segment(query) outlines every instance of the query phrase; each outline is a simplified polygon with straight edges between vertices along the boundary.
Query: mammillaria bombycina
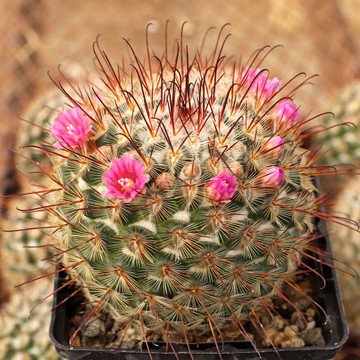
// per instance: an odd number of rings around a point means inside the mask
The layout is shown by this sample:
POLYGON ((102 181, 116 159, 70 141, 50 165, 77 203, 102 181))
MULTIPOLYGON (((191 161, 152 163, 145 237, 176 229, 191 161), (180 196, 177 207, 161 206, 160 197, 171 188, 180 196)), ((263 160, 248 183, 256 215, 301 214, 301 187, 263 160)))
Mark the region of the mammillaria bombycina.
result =
MULTIPOLYGON (((126 338, 128 328, 137 329, 139 343, 155 339, 165 340, 173 351, 173 341, 195 342, 199 335, 211 337, 215 342, 228 337, 225 330, 231 327, 239 336, 255 345, 243 326, 244 319, 254 321, 260 311, 274 312, 270 299, 281 294, 282 285, 291 283, 312 241, 318 238, 314 223, 315 217, 323 217, 316 207, 324 198, 318 197, 312 176, 323 173, 315 164, 319 154, 302 146, 302 128, 306 118, 290 99, 300 84, 299 75, 284 84, 257 66, 266 56, 268 48, 259 49, 245 65, 232 58, 225 60, 220 32, 217 44, 210 55, 197 50, 192 58, 182 37, 172 57, 167 45, 163 54, 150 56, 142 63, 127 41, 133 63, 127 68, 112 66, 97 41, 94 47, 96 62, 102 80, 99 85, 89 84, 75 96, 67 96, 74 107, 61 113, 50 130, 55 143, 40 145, 52 160, 52 172, 46 172, 50 182, 41 194, 42 205, 33 210, 49 212, 49 237, 60 264, 94 306, 110 313, 126 338)), ((71 343, 80 329, 69 339, 71 343)))

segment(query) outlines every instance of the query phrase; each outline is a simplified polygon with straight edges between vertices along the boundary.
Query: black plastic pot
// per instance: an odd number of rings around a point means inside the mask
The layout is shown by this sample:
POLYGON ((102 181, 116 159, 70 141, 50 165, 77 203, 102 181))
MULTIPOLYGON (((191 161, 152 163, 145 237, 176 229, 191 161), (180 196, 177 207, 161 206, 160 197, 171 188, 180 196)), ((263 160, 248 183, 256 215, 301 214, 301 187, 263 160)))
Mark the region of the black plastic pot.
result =
MULTIPOLYGON (((323 307, 330 320, 321 328, 326 341, 326 346, 308 346, 297 348, 280 348, 278 352, 282 360, 310 360, 331 359, 338 353, 348 336, 348 332, 337 280, 335 270, 316 261, 308 264, 321 273, 326 280, 326 287, 320 290, 322 284, 318 277, 314 279, 315 285, 315 293, 314 300, 323 307)), ((66 338, 68 328, 67 324, 72 312, 72 302, 68 300, 53 311, 50 327, 50 337, 60 355, 65 358, 76 360, 84 359, 98 360, 102 359, 111 360, 149 360, 149 355, 146 348, 141 350, 135 349, 131 350, 114 348, 113 349, 103 348, 78 347, 70 348, 66 338)), ((248 342, 239 342, 235 343, 226 343, 222 351, 222 360, 247 359, 259 359, 259 355, 248 342)), ((195 344, 192 353, 195 359, 218 360, 219 357, 215 347, 210 344, 203 344, 198 348, 195 344)), ((167 352, 165 347, 153 345, 151 351, 153 360, 166 360, 175 359, 175 355, 171 351, 167 352)), ((71 294, 70 290, 65 287, 54 295, 54 306, 60 303, 71 294)), ((262 359, 280 359, 274 350, 270 348, 258 349, 262 359)), ((186 345, 176 344, 175 349, 180 360, 190 359, 186 345)), ((327 251, 332 252, 328 236, 324 236, 317 240, 319 245, 327 251)), ((65 277, 60 272, 55 279, 55 291, 64 284, 65 277)), ((318 229, 322 232, 326 231, 325 225, 320 225, 318 229)), ((329 265, 334 263, 328 260, 329 265)))

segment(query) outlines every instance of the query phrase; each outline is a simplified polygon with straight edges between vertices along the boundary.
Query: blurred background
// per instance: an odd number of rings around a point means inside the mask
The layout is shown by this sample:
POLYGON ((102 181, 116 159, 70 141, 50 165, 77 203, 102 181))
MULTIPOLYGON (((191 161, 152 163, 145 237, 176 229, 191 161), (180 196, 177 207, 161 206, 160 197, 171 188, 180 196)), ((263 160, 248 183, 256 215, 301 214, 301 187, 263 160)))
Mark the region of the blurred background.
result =
POLYGON ((265 45, 283 45, 268 57, 264 66, 271 70, 271 77, 276 76, 285 81, 301 71, 309 75, 318 74, 311 85, 302 88, 297 95, 296 101, 305 110, 315 114, 331 110, 333 100, 344 86, 357 80, 360 74, 360 1, 356 0, 238 0, 199 0, 195 1, 165 0, 138 0, 128 1, 114 0, 88 1, 64 0, 18 0, 8 1, 2 0, 0 5, 0 185, 3 191, 11 185, 6 175, 11 168, 11 152, 19 132, 19 117, 33 101, 46 92, 55 88, 48 76, 48 70, 54 78, 58 78, 58 65, 62 64, 70 77, 80 78, 83 73, 93 69, 93 58, 92 45, 97 35, 101 33, 101 45, 115 64, 128 54, 122 38, 129 39, 140 59, 145 56, 145 27, 151 22, 149 31, 151 47, 162 52, 164 41, 164 31, 166 20, 170 20, 169 31, 171 39, 178 38, 182 22, 188 22, 184 29, 184 38, 188 43, 199 46, 206 30, 213 25, 218 30, 226 23, 232 24, 225 29, 232 34, 227 44, 225 53, 247 59, 253 51, 265 45))
POLYGON ((119 61, 126 51, 122 37, 130 40, 140 58, 145 55, 145 28, 151 21, 150 36, 151 47, 161 50, 164 42, 164 30, 166 19, 170 20, 169 29, 173 39, 178 37, 182 22, 187 21, 184 32, 185 40, 199 46, 206 30, 212 26, 218 29, 226 23, 232 24, 225 30, 232 34, 225 51, 227 55, 241 56, 245 59, 256 49, 265 45, 284 45, 267 58, 265 65, 271 70, 271 76, 277 76, 284 80, 304 70, 308 75, 319 74, 314 80, 315 85, 306 87, 299 92, 297 101, 305 108, 317 112, 328 110, 328 101, 337 90, 359 75, 360 63, 360 3, 356 0, 294 0, 290 3, 285 0, 229 0, 225 2, 218 0, 199 0, 195 2, 175 0, 129 1, 110 0, 94 1, 54 0, 50 2, 43 0, 0 1, 0 90, 2 95, 0 101, 1 150, 0 173, 4 175, 7 154, 17 128, 18 117, 29 103, 43 92, 54 87, 47 74, 48 70, 56 78, 59 64, 70 66, 72 73, 92 70, 93 57, 92 45, 97 35, 101 34, 101 44, 114 62, 119 61))
MULTIPOLYGON (((73 71, 92 70, 93 55, 91 46, 97 35, 101 34, 101 44, 114 62, 119 61, 126 51, 122 38, 130 39, 140 58, 145 55, 145 30, 147 23, 152 22, 150 41, 154 49, 163 49, 165 20, 170 19, 170 33, 177 38, 182 22, 188 21, 184 33, 186 41, 199 46, 206 30, 213 25, 218 29, 226 23, 232 24, 225 30, 232 34, 226 49, 227 55, 241 56, 245 59, 256 49, 265 45, 284 45, 267 58, 266 66, 271 69, 271 75, 287 79, 299 72, 320 75, 314 80, 315 86, 307 86, 298 96, 303 105, 315 112, 321 112, 327 109, 327 101, 337 89, 359 75, 360 57, 360 3, 356 0, 312 0, 308 1, 294 0, 290 3, 285 0, 237 0, 219 1, 199 0, 195 2, 175 0, 131 1, 108 0, 96 1, 52 0, 17 0, 0 2, 0 87, 1 135, 2 157, 6 156, 6 149, 16 128, 17 117, 30 101, 46 90, 54 87, 47 75, 47 70, 56 78, 58 65, 73 64, 73 71)), ((2 174, 5 162, 2 158, 1 164, 2 174)))

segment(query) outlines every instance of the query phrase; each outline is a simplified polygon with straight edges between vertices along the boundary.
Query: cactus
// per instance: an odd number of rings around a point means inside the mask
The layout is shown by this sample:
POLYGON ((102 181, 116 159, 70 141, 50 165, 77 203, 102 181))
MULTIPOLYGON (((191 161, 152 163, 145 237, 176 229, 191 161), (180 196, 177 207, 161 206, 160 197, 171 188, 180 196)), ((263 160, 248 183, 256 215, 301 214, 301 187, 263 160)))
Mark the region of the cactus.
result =
MULTIPOLYGON (((14 286, 28 281, 45 268, 40 261, 48 255, 44 248, 33 249, 22 246, 37 247, 41 244, 44 234, 39 230, 35 232, 17 232, 5 233, 1 238, 4 253, 2 266, 5 270, 6 284, 12 289, 10 300, 3 307, 0 318, 0 359, 29 359, 60 360, 48 336, 48 330, 52 305, 50 300, 43 302, 53 287, 52 278, 47 276, 43 281, 32 283, 31 287, 24 287, 13 289, 14 286), (36 310, 30 320, 29 315, 34 306, 36 310)), ((8 211, 6 222, 16 223, 19 228, 26 228, 34 225, 34 216, 40 221, 45 214, 32 214, 32 220, 29 215, 21 219, 13 201, 8 211)), ((16 200, 16 206, 26 209, 30 205, 25 198, 16 200)))
POLYGON ((46 297, 51 287, 50 278, 46 281, 34 283, 30 290, 24 287, 12 293, 11 301, 4 304, 0 318, 0 358, 10 360, 23 359, 36 360, 40 359, 49 360, 61 360, 52 345, 48 336, 48 329, 50 321, 51 302, 42 303, 42 306, 37 308, 36 314, 29 320, 29 311, 46 297))
POLYGON ((43 143, 49 141, 51 138, 46 130, 54 120, 59 113, 64 108, 66 101, 66 97, 54 88, 40 97, 30 104, 24 113, 21 118, 20 127, 16 141, 16 150, 19 154, 15 158, 15 165, 21 175, 16 178, 22 191, 31 188, 31 184, 35 182, 42 184, 44 177, 41 172, 37 171, 35 164, 42 167, 47 165, 47 156, 40 150, 27 148, 26 146, 36 144, 40 141, 43 143))
MULTIPOLYGON (((51 302, 42 302, 47 295, 52 287, 50 276, 47 280, 38 282, 32 284, 31 289, 25 287, 12 291, 11 300, 3 306, 0 318, 0 358, 9 360, 16 359, 27 359, 35 360, 39 359, 50 360, 60 360, 48 337, 48 329, 50 321, 50 311, 52 307, 51 302), (29 313, 33 307, 41 303, 31 319, 29 319, 29 313)), ((18 252, 19 248, 10 252, 9 242, 15 240, 7 236, 6 241, 7 248, 6 255, 12 258, 12 268, 7 270, 6 274, 14 283, 18 280, 23 279, 31 274, 27 272, 29 265, 25 268, 21 262, 17 262, 18 267, 14 273, 15 260, 17 260, 25 262, 29 260, 26 253, 23 252, 14 259, 14 253, 18 252)), ((32 271, 33 272, 39 266, 33 266, 32 271)), ((30 259, 34 260, 34 253, 30 259)))
MULTIPOLYGON (((336 117, 327 117, 324 124, 329 127, 335 126, 331 130, 322 133, 317 140, 326 143, 331 150, 326 153, 322 158, 322 162, 328 165, 342 162, 352 164, 358 167, 360 158, 359 135, 360 93, 360 83, 356 81, 345 86, 334 101, 332 110, 336 117), (337 126, 343 122, 352 126, 341 127, 337 126)), ((335 223, 329 225, 332 235, 332 244, 335 257, 344 260, 345 263, 350 264, 360 274, 360 240, 359 233, 335 223)), ((348 324, 351 332, 360 335, 360 322, 358 301, 359 291, 359 278, 353 278, 347 275, 346 272, 339 271, 338 276, 348 324)), ((353 176, 350 180, 341 184, 334 203, 333 208, 339 215, 352 216, 354 220, 360 222, 360 213, 358 208, 359 198, 359 180, 357 176, 353 176)), ((359 169, 355 169, 357 173, 359 169)))
MULTIPOLYGON (((40 204, 28 211, 48 214, 47 223, 39 227, 49 232, 50 243, 54 244, 54 258, 71 277, 69 283, 76 282, 94 307, 92 316, 100 309, 109 312, 122 330, 121 337, 126 338, 127 331, 132 328, 146 344, 151 339, 160 338, 170 344, 180 339, 187 344, 206 334, 216 342, 223 337, 225 328, 237 328, 237 334, 255 345, 242 324, 245 319, 258 319, 258 311, 273 311, 270 301, 274 296, 282 296, 282 284, 292 284, 293 278, 314 240, 319 236, 314 225, 316 217, 323 217, 317 208, 324 198, 317 196, 312 176, 323 172, 313 164, 320 154, 302 147, 302 127, 308 120, 291 99, 297 88, 307 81, 299 82, 297 75, 285 84, 273 77, 259 67, 269 48, 260 49, 245 65, 230 59, 226 61, 220 41, 221 31, 214 52, 206 57, 200 49, 191 59, 181 37, 174 58, 168 55, 167 46, 163 55, 141 62, 127 42, 134 63, 128 69, 112 66, 97 41, 93 47, 103 86, 90 84, 72 96, 59 84, 72 106, 61 112, 46 131, 54 139, 33 146, 37 150, 41 148, 51 164, 50 170, 39 167, 49 180, 45 188, 34 190, 40 204)), ((70 338, 71 344, 81 327, 70 338)))
MULTIPOLYGON (((54 285, 51 277, 46 277, 44 281, 32 283, 31 289, 24 287, 13 289, 17 284, 26 283, 40 272, 45 270, 45 263, 40 261, 51 255, 46 249, 42 247, 45 234, 40 230, 34 230, 30 232, 14 231, 7 233, 1 233, 1 243, 3 255, 1 260, 5 275, 6 284, 11 290, 10 299, 3 307, 0 319, 0 359, 29 359, 60 360, 48 336, 48 330, 52 305, 49 301, 42 302, 54 285), (29 319, 30 311, 37 309, 33 317, 29 319), (41 307, 36 306, 41 303, 41 307)), ((30 173, 35 169, 32 165, 36 162, 40 166, 45 164, 47 158, 41 151, 28 151, 18 144, 34 144, 38 139, 49 140, 48 134, 45 130, 58 114, 57 108, 62 107, 65 100, 64 96, 57 91, 51 91, 33 103, 23 115, 25 121, 20 124, 19 136, 17 140, 17 151, 21 156, 16 157, 17 162, 16 166, 24 176, 19 176, 12 181, 18 180, 17 188, 21 192, 31 191, 31 183, 44 181, 44 175, 40 172, 30 173)), ((23 214, 19 213, 18 209, 29 209, 37 206, 37 201, 27 196, 19 197, 6 196, 6 211, 1 220, 1 227, 13 228, 15 223, 18 230, 43 224, 48 216, 46 212, 31 213, 27 212, 23 214)))
POLYGON ((360 110, 360 82, 354 82, 354 83, 347 85, 340 91, 338 96, 333 100, 331 110, 335 116, 327 116, 324 120, 324 126, 331 128, 329 131, 321 132, 318 137, 318 142, 325 143, 331 150, 326 153, 322 158, 322 162, 327 165, 353 163, 358 164, 360 157, 359 137, 358 130, 360 110), (337 126, 344 123, 349 126, 337 126))
MULTIPOLYGON (((53 287, 52 277, 46 277, 43 281, 32 283, 31 288, 25 287, 14 289, 17 284, 26 283, 40 272, 45 270, 45 263, 40 261, 50 255, 42 245, 44 235, 42 231, 38 230, 30 232, 17 231, 1 234, 1 243, 3 252, 2 267, 4 269, 6 284, 11 291, 9 301, 3 305, 0 318, 0 359, 33 359, 56 360, 60 359, 52 345, 48 335, 48 330, 52 305, 50 301, 43 302, 53 287), (29 313, 36 307, 33 317, 29 320, 29 313)), ((6 217, 2 219, 2 226, 9 228, 14 222, 19 229, 27 228, 34 226, 34 222, 43 223, 48 214, 42 213, 20 215, 16 207, 24 210, 34 206, 31 199, 24 197, 8 202, 6 217)))
MULTIPOLYGON (((350 264, 360 275, 360 234, 348 228, 332 222, 329 227, 331 232, 333 252, 335 257, 341 259, 347 264, 350 264)), ((345 310, 347 321, 352 334, 360 335, 360 306, 358 301, 360 294, 360 281, 359 277, 350 277, 345 271, 339 271, 338 274, 339 283, 345 310)), ((360 211, 359 207, 360 201, 360 186, 358 177, 354 177, 343 185, 336 197, 334 204, 334 209, 340 215, 347 216, 351 215, 354 220, 360 222, 360 211)))

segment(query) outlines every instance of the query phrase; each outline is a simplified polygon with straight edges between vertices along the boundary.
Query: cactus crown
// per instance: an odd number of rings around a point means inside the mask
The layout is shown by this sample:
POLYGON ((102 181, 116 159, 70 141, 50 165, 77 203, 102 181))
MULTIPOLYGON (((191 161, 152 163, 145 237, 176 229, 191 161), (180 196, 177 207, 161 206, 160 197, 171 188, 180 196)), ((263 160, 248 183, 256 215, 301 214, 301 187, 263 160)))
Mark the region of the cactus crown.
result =
POLYGON ((94 47, 97 66, 102 80, 100 84, 88 84, 81 91, 74 87, 72 96, 59 84, 60 88, 72 103, 72 107, 60 113, 47 132, 53 140, 44 140, 37 146, 47 155, 52 165, 51 170, 42 170, 50 180, 47 189, 35 192, 41 199, 41 204, 32 210, 48 212, 49 218, 43 229, 50 229, 49 237, 56 253, 52 256, 72 277, 95 306, 109 311, 122 327, 124 337, 130 326, 138 327, 146 343, 154 334, 168 342, 181 337, 184 342, 194 341, 199 334, 210 334, 216 340, 226 327, 231 326, 251 342, 241 322, 247 318, 257 318, 257 312, 263 309, 270 311, 269 299, 280 294, 282 283, 291 281, 306 250, 317 236, 314 229, 314 218, 321 215, 316 209, 323 198, 318 198, 311 177, 322 172, 314 164, 318 154, 302 147, 302 127, 308 121, 291 99, 296 89, 308 80, 298 83, 297 76, 284 85, 259 67, 271 49, 266 47, 257 51, 245 65, 226 58, 220 32, 214 51, 206 57, 201 49, 191 56, 181 37, 173 57, 169 56, 167 47, 161 56, 148 57, 147 61, 141 62, 128 42, 132 63, 127 69, 113 66, 97 41, 94 47))

